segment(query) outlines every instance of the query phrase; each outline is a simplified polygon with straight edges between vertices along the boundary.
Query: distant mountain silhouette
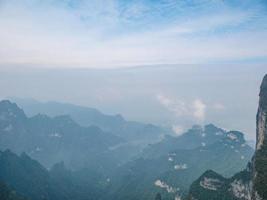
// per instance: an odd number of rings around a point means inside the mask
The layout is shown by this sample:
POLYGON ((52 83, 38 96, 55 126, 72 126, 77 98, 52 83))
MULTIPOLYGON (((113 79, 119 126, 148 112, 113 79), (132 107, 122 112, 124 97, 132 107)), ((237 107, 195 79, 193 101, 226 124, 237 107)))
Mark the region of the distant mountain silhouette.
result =
POLYGON ((0 102, 0 150, 10 149, 17 153, 25 152, 42 163, 45 167, 50 167, 54 164, 60 161, 64 161, 68 167, 75 169, 77 168, 88 167, 96 168, 103 165, 107 162, 110 166, 113 161, 114 166, 124 159, 116 154, 116 160, 113 155, 115 151, 109 149, 126 141, 110 133, 104 132, 96 126, 82 127, 75 122, 68 116, 57 116, 52 118, 45 115, 39 114, 30 118, 26 117, 24 113, 17 105, 6 100, 0 102))
POLYGON ((162 135, 169 134, 174 134, 171 130, 150 124, 146 124, 138 122, 130 121, 125 120, 121 115, 110 115, 104 114, 97 109, 65 103, 53 102, 52 101, 43 103, 32 99, 23 99, 14 97, 10 99, 15 102, 30 116, 35 115, 39 113, 45 114, 51 117, 62 115, 67 115, 71 116, 71 118, 82 126, 96 126, 107 132, 111 132, 111 133, 127 140, 131 142, 136 141, 140 143, 145 145, 159 140, 162 135))

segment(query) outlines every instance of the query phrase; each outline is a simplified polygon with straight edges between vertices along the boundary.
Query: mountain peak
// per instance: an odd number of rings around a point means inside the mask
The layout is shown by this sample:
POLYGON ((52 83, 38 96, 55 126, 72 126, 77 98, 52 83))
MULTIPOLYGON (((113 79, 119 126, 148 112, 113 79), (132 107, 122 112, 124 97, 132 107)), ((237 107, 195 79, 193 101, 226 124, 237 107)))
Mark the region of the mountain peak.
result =
POLYGON ((7 149, 3 151, 0 151, 1 153, 1 155, 11 155, 15 156, 16 154, 11 151, 10 149, 7 149))
POLYGON ((11 101, 7 100, 3 100, 1 101, 0 102, 0 116, 1 120, 7 120, 15 118, 26 118, 26 115, 25 115, 23 110, 18 107, 16 103, 12 103, 11 101))
POLYGON ((206 134, 214 136, 214 135, 219 136, 220 136, 224 135, 225 131, 223 129, 219 128, 213 124, 208 124, 204 126, 204 131, 206 134))
POLYGON ((224 179, 221 175, 216 172, 212 170, 208 170, 204 172, 199 179, 201 180, 202 179, 206 177, 207 178, 213 178, 224 179))
POLYGON ((213 124, 211 123, 206 125, 203 127, 206 129, 220 129, 213 124))
POLYGON ((16 103, 12 103, 11 101, 7 100, 4 100, 0 101, 0 108, 4 109, 4 108, 8 109, 7 108, 19 109, 16 103))
POLYGON ((227 140, 228 139, 229 139, 236 142, 243 143, 245 142, 244 134, 242 132, 238 131, 230 131, 226 133, 227 140))

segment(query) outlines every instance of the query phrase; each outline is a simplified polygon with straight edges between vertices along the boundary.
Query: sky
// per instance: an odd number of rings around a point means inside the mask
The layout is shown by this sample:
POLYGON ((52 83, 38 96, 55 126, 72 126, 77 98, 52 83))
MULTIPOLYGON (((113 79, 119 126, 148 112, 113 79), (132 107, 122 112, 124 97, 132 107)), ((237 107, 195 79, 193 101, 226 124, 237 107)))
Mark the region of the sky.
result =
POLYGON ((179 134, 194 124, 214 123, 223 128, 242 130, 250 140, 255 138, 255 118, 258 100, 258 90, 262 78, 267 71, 267 0, 45 0, 0 0, 0 98, 14 97, 31 98, 42 101, 53 101, 67 102, 97 108, 108 114, 122 114, 126 119, 153 123, 171 127, 179 134))
POLYGON ((267 32, 267 4, 265 0, 107 0, 0 0, 0 64, 9 65, 28 65, 42 67, 110 68, 160 64, 192 64, 223 63, 258 63, 266 62, 267 46, 266 36, 267 32))

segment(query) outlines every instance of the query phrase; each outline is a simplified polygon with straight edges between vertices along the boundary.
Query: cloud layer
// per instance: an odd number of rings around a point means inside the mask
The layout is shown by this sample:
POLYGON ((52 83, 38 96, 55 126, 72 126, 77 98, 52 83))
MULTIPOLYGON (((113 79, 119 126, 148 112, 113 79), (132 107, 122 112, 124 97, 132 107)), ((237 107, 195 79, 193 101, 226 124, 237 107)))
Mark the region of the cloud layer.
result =
POLYGON ((84 0, 69 0, 65 1, 51 0, 47 1, 29 0, 1 0, 0 5, 0 25, 1 29, 0 36, 0 64, 30 64, 47 66, 88 67, 113 67, 152 64, 161 64, 176 63, 180 64, 191 63, 229 62, 266 61, 267 52, 266 27, 266 5, 259 0, 221 1, 204 0, 198 1, 168 0, 155 1, 145 0, 141 1, 99 0, 88 1, 84 0))

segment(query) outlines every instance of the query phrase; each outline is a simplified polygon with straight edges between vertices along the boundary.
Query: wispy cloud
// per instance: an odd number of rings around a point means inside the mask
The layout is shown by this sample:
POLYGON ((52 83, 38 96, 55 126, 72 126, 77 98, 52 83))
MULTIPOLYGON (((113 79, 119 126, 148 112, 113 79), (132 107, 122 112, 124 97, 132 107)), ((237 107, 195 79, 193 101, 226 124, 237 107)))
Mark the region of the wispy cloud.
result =
MULTIPOLYGON (((196 120, 197 122, 201 122, 205 120, 206 110, 206 105, 203 101, 199 99, 195 99, 195 100, 191 102, 187 102, 173 98, 166 96, 162 94, 158 94, 156 97, 159 103, 169 110, 171 112, 177 117, 189 117, 196 120)), ((181 128, 182 127, 176 126, 172 127, 174 128, 175 132, 179 132, 181 128)))
POLYGON ((202 100, 198 99, 196 99, 195 101, 194 99, 193 106, 193 116, 197 119, 201 121, 203 121, 205 119, 206 109, 207 106, 206 105, 202 100))
POLYGON ((185 102, 180 100, 174 99, 170 97, 168 97, 162 94, 158 94, 156 97, 159 102, 160 103, 170 111, 174 113, 177 117, 190 114, 189 113, 189 111, 188 107, 185 102))
POLYGON ((1 29, 0 36, 0 64, 22 64, 48 65, 96 67, 112 67, 148 64, 177 63, 201 63, 233 61, 251 58, 255 60, 267 57, 267 42, 266 38, 267 32, 266 26, 267 22, 265 8, 259 1, 239 1, 238 6, 226 1, 213 1, 209 0, 186 2, 188 1, 159 1, 155 2, 145 1, 128 1, 112 0, 108 1, 100 0, 59 1, 53 0, 46 1, 28 0, 23 1, 13 0, 1 0, 0 5, 0 25, 1 29))

